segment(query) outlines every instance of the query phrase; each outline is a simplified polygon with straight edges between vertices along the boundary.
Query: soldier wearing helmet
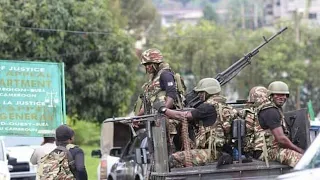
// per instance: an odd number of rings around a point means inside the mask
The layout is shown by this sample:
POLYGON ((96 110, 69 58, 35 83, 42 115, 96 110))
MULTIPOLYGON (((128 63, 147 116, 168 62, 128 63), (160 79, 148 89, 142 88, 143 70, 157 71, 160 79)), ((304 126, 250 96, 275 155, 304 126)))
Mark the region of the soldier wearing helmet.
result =
POLYGON ((259 138, 255 135, 257 132, 261 132, 263 130, 260 126, 256 113, 257 112, 257 108, 264 103, 269 101, 268 96, 268 89, 262 86, 256 86, 252 88, 251 87, 248 98, 248 103, 245 108, 240 111, 240 115, 246 122, 246 135, 243 144, 244 153, 246 157, 247 158, 251 159, 253 157, 257 159, 259 158, 256 154, 259 150, 259 154, 262 150, 262 147, 259 138))
POLYGON ((268 101, 268 89, 263 86, 256 86, 252 88, 249 93, 249 102, 253 103, 255 107, 256 107, 262 104, 263 103, 268 101))
MULTIPOLYGON (((232 107, 226 104, 226 99, 220 95, 221 89, 220 83, 215 78, 205 78, 200 80, 194 90, 199 96, 204 103, 189 111, 177 111, 166 108, 162 103, 158 102, 154 104, 154 108, 160 112, 171 118, 182 120, 186 118, 189 121, 197 122, 197 129, 195 135, 195 149, 191 150, 192 162, 194 166, 206 164, 206 163, 218 160, 221 156, 225 146, 229 143, 229 137, 232 120, 236 117, 237 113, 232 107)), ((175 153, 170 156, 170 167, 180 167, 185 165, 185 151, 181 151, 175 153)))
MULTIPOLYGON (((152 105, 155 100, 162 101, 165 105, 165 107, 171 109, 182 108, 183 104, 181 103, 182 95, 178 91, 175 77, 175 73, 170 69, 169 64, 164 62, 162 53, 158 49, 152 48, 143 52, 141 56, 141 64, 145 66, 146 72, 149 76, 149 81, 142 86, 144 91, 143 96, 149 101, 147 106, 140 106, 136 111, 138 116, 148 113, 151 113, 152 105)), ((167 127, 168 131, 169 143, 171 148, 170 151, 174 151, 175 147, 173 143, 173 139, 177 134, 177 125, 179 121, 168 119, 167 127)))
MULTIPOLYGON (((175 101, 177 100, 178 94, 176 87, 176 83, 174 77, 174 72, 170 69, 169 64, 164 62, 162 54, 158 49, 153 48, 147 50, 142 53, 141 58, 141 64, 145 66, 146 71, 150 76, 149 82, 145 83, 143 87, 145 94, 152 102, 158 99, 165 102, 167 108, 173 108, 175 105, 175 101)), ((140 111, 137 115, 144 115, 144 110, 142 107, 140 111)))
POLYGON ((301 157, 304 152, 304 150, 298 147, 292 143, 288 137, 289 132, 286 125, 283 112, 282 107, 286 101, 289 96, 289 89, 287 84, 281 81, 273 81, 268 87, 268 91, 269 101, 264 103, 258 107, 257 111, 258 115, 259 124, 263 130, 260 132, 256 132, 256 136, 261 140, 261 144, 265 144, 268 153, 260 153, 260 159, 268 159, 278 161, 283 164, 290 165, 288 166, 294 167, 301 157))

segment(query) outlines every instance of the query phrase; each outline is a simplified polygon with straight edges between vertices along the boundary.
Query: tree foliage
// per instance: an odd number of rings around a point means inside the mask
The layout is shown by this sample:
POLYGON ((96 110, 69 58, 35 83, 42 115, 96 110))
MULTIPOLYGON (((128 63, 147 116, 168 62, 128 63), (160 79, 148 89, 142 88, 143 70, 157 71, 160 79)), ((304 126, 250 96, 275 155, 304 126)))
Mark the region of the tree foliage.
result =
POLYGON ((135 77, 133 73, 137 62, 134 51, 133 42, 126 32, 120 29, 122 20, 117 18, 113 4, 108 1, 89 0, 85 1, 67 0, 58 0, 54 1, 42 0, 18 1, 4 0, 0 2, 0 41, 2 45, 0 48, 0 59, 11 59, 65 62, 65 68, 66 90, 67 114, 71 116, 77 115, 81 119, 96 119, 101 121, 108 117, 119 115, 124 115, 127 111, 130 97, 133 92, 134 82, 135 77))
POLYGON ((121 3, 121 10, 122 8, 121 15, 122 15, 127 18, 126 28, 130 30, 131 29, 141 29, 145 30, 149 28, 151 27, 149 26, 157 26, 157 27, 161 24, 156 24, 158 23, 159 15, 158 15, 155 7, 152 2, 152 0, 121 0, 120 5, 121 3))
POLYGON ((218 16, 215 10, 212 6, 211 4, 207 3, 203 9, 203 18, 206 20, 211 21, 218 22, 218 16))
POLYGON ((170 62, 171 66, 175 69, 183 73, 191 72, 201 78, 215 75, 223 70, 231 64, 235 54, 239 51, 234 43, 234 39, 231 33, 228 33, 228 30, 221 26, 218 26, 207 21, 202 21, 196 26, 189 26, 179 25, 175 27, 167 29, 159 41, 154 42, 154 46, 158 47, 164 51, 165 59, 170 62))

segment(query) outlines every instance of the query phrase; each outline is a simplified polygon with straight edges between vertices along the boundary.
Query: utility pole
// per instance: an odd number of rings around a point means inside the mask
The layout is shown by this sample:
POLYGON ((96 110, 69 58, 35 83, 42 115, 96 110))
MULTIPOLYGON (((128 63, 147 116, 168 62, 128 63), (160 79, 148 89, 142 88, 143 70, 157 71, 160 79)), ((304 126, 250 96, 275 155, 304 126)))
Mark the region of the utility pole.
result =
POLYGON ((246 24, 245 19, 246 21, 245 12, 245 6, 244 8, 245 4, 244 6, 245 2, 243 1, 240 2, 241 6, 240 4, 241 8, 240 6, 241 12, 241 17, 242 29, 245 29, 246 27, 245 22, 246 24))
MULTIPOLYGON (((300 24, 302 17, 301 12, 300 14, 297 8, 293 14, 294 18, 293 16, 294 21, 295 33, 295 40, 298 45, 300 44, 300 24)), ((300 103, 300 87, 298 83, 296 91, 296 109, 300 109, 301 108, 300 103)), ((296 58, 299 58, 299 50, 297 50, 296 54, 296 58)))
POLYGON ((253 19, 254 25, 254 29, 257 29, 259 25, 258 24, 259 15, 258 12, 258 2, 260 5, 260 1, 256 0, 253 2, 253 11, 254 15, 253 19))
MULTIPOLYGON (((306 23, 307 25, 309 16, 309 11, 311 4, 311 0, 305 0, 305 6, 304 13, 300 13, 297 8, 294 14, 294 18, 295 32, 296 37, 295 38, 298 45, 300 44, 301 37, 300 36, 300 26, 302 19, 305 25, 306 23)), ((301 108, 300 103, 301 105, 300 96, 300 87, 298 84, 296 91, 296 109, 300 109, 301 108)), ((296 57, 299 58, 299 56, 300 50, 297 50, 297 52, 296 57)))
POLYGON ((311 0, 306 0, 305 10, 304 15, 304 19, 307 23, 309 16, 309 12, 311 4, 311 0))

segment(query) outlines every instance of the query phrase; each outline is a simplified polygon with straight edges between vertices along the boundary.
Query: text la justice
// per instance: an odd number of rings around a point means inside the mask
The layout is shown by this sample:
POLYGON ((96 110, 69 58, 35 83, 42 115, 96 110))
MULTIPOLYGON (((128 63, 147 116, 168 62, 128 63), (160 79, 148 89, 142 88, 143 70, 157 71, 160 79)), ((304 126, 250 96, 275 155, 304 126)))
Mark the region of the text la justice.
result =
POLYGON ((11 67, 10 66, 9 71, 13 71, 28 72, 44 72, 45 70, 45 68, 38 68, 24 67, 11 67))
MULTIPOLYGON (((17 101, 16 100, 15 105, 26 106, 45 106, 45 102, 29 101, 17 101)), ((14 104, 10 101, 3 101, 3 105, 12 105, 14 104)))

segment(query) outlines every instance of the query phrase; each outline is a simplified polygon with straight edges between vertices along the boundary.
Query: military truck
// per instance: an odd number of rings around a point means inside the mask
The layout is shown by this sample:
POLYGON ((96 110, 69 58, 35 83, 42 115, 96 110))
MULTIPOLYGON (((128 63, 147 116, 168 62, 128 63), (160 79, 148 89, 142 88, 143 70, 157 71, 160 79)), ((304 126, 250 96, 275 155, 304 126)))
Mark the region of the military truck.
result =
MULTIPOLYGON (((133 137, 124 148, 120 157, 119 163, 114 164, 108 177, 109 180, 122 179, 164 179, 168 180, 175 179, 243 179, 270 179, 282 174, 289 172, 291 168, 287 166, 274 162, 267 163, 257 160, 247 163, 242 163, 242 145, 241 141, 245 135, 245 121, 240 119, 235 120, 233 124, 232 135, 234 140, 236 140, 239 154, 238 159, 235 160, 233 164, 227 165, 217 168, 216 163, 208 164, 204 166, 179 168, 169 168, 169 163, 165 120, 163 115, 155 114, 141 116, 118 118, 110 118, 105 120, 104 123, 119 122, 145 121, 146 134, 142 141, 140 136, 133 137)), ((286 122, 290 132, 290 138, 293 143, 305 150, 310 144, 309 132, 310 122, 309 124, 306 108, 301 110, 286 113, 286 122)), ((224 71, 220 73, 215 77, 219 82, 223 86, 232 79, 244 68, 249 65, 252 57, 258 54, 261 48, 287 29, 287 26, 268 39, 263 36, 264 42, 258 46, 253 50, 237 61, 224 71)), ((187 108, 196 108, 201 102, 194 90, 187 94, 185 103, 187 108)), ((144 109, 148 109, 148 98, 144 98, 144 109)))
MULTIPOLYGON (((110 118, 105 120, 104 123, 118 122, 129 123, 133 120, 137 120, 141 121, 150 122, 150 129, 146 128, 143 135, 137 135, 138 138, 132 137, 122 151, 118 165, 117 162, 111 169, 109 180, 124 179, 150 179, 161 180, 184 179, 188 180, 199 179, 273 179, 278 176, 289 172, 293 168, 276 162, 266 162, 258 160, 253 160, 252 162, 244 163, 241 158, 242 139, 245 135, 245 121, 240 119, 235 120, 232 129, 233 129, 232 134, 233 139, 237 140, 238 144, 239 159, 235 160, 233 164, 225 165, 217 168, 217 163, 211 163, 204 166, 177 168, 169 168, 168 161, 168 151, 166 138, 166 129, 165 122, 162 115, 156 114, 151 115, 119 118, 110 118), (119 170, 119 164, 122 164, 121 169, 121 173, 119 170)), ((291 134, 290 139, 298 146, 306 150, 310 144, 309 128, 310 124, 308 118, 307 109, 300 109, 302 110, 287 112, 285 114, 285 119, 291 134)))

